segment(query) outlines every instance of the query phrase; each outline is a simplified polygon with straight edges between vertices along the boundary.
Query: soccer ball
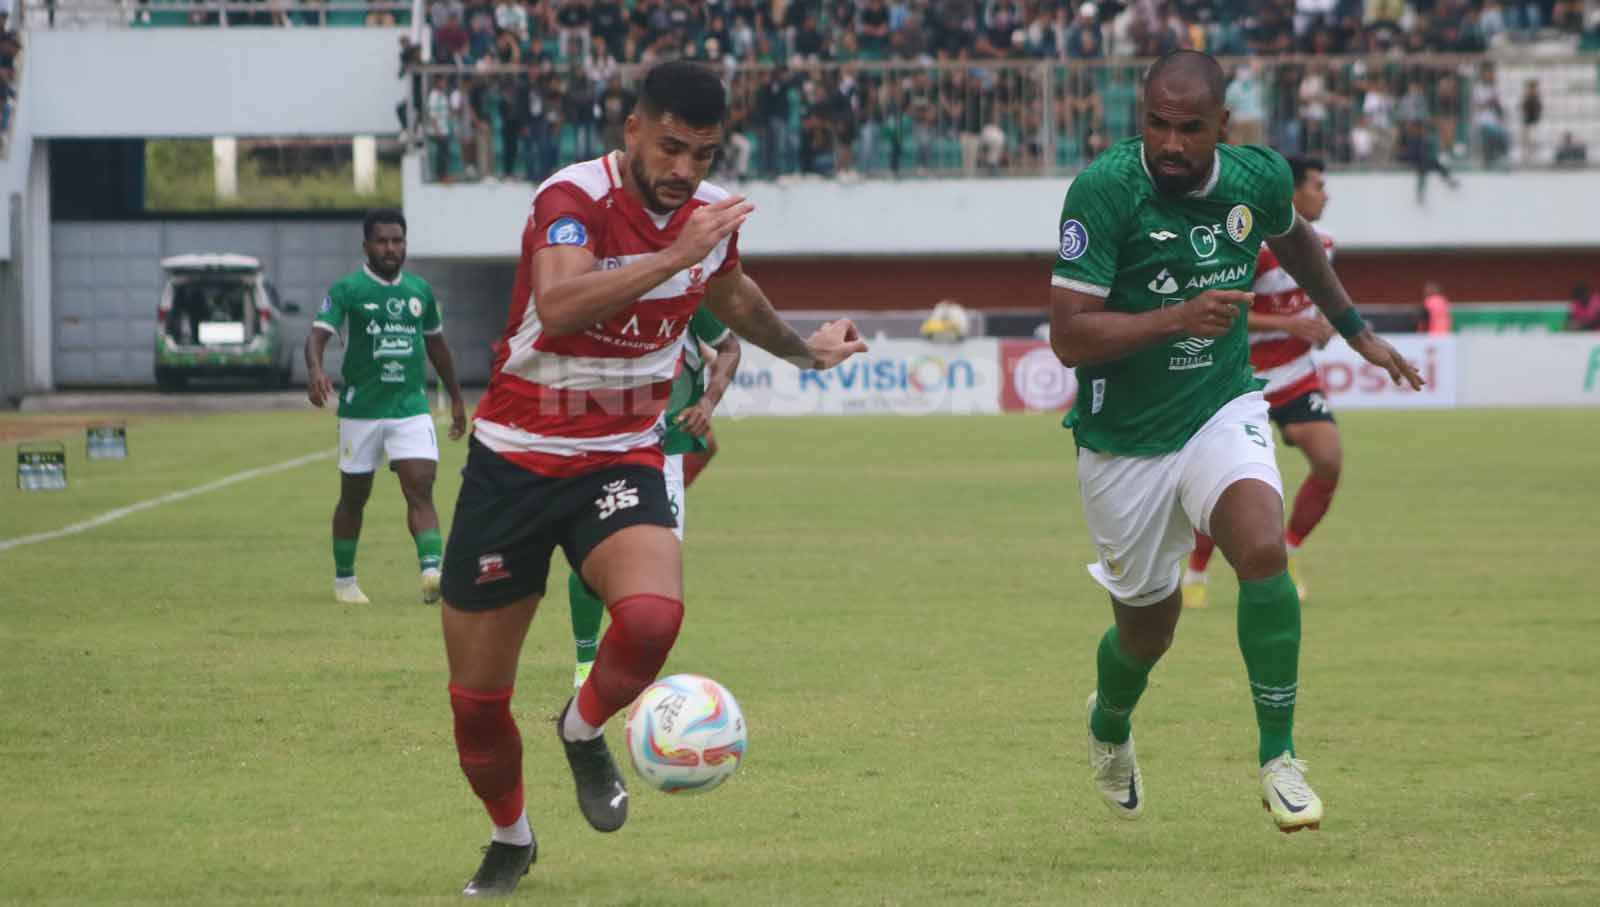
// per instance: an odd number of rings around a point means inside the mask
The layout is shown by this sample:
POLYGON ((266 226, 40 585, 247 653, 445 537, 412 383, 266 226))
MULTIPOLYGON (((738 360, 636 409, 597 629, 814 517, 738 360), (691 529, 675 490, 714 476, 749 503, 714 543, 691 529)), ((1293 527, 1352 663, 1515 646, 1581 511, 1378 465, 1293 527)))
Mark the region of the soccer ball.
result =
POLYGON ((626 721, 627 745, 635 772, 651 786, 668 793, 710 791, 734 774, 742 760, 747 744, 747 729, 738 703, 724 687, 707 677, 689 674, 678 674, 660 679, 645 690, 632 705, 626 721))

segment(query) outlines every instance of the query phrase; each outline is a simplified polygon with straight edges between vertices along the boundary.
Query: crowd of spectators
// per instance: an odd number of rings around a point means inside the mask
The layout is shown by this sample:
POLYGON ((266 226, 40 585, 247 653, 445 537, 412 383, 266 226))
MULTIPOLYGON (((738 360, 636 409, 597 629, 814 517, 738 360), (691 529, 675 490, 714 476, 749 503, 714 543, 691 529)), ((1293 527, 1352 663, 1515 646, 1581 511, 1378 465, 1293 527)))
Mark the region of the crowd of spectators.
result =
POLYGON ((16 63, 21 51, 21 37, 10 27, 8 7, 0 7, 0 156, 4 155, 9 149, 12 122, 14 117, 17 96, 16 85, 17 72, 16 63))
MULTIPOLYGON (((1252 60, 1230 72, 1235 141, 1267 141, 1289 153, 1314 153, 1340 163, 1413 166, 1422 177, 1473 158, 1484 167, 1506 166, 1515 156, 1570 164, 1583 158, 1574 148, 1535 148, 1542 98, 1500 98, 1493 65, 1427 60, 1430 53, 1472 53, 1534 37, 1584 32, 1585 8, 1580 0, 1144 0, 1071 3, 1049 0, 505 0, 496 3, 435 0, 427 8, 427 46, 407 49, 411 57, 453 67, 413 86, 414 136, 430 145, 435 178, 542 178, 562 164, 615 146, 630 103, 628 66, 689 57, 726 68, 733 104, 723 178, 818 174, 1017 171, 1079 164, 1135 128, 1138 68, 1116 63, 1187 47, 1252 60), (1051 85, 1040 85, 1039 67, 1009 64, 1060 60, 1051 85)), ((1590 30, 1600 45, 1600 13, 1590 30)))

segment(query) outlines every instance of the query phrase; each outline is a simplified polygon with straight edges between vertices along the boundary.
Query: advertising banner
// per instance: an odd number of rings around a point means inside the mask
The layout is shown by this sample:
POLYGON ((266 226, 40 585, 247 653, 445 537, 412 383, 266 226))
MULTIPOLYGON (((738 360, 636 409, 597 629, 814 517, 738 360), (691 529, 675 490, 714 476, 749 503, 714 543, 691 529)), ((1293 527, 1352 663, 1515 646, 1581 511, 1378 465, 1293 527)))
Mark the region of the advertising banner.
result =
POLYGON ((731 417, 879 414, 927 415, 996 413, 1000 411, 999 341, 991 339, 976 339, 950 345, 919 340, 869 340, 871 350, 827 371, 802 370, 746 342, 738 374, 718 410, 731 417))
POLYGON ((1003 379, 1001 394, 1001 408, 1007 412, 1063 412, 1070 408, 1076 396, 1077 386, 1074 371, 1062 365, 1047 342, 1035 340, 1005 340, 1000 343, 1003 379))
POLYGON ((1340 338, 1335 338, 1325 349, 1317 351, 1314 355, 1327 397, 1335 409, 1388 408, 1431 408, 1456 406, 1457 400, 1457 339, 1452 336, 1432 336, 1408 334, 1384 335, 1420 372, 1427 385, 1420 391, 1412 391, 1409 386, 1395 387, 1385 371, 1366 362, 1340 338))
POLYGON ((1577 405, 1600 406, 1600 333, 1577 333, 1561 335, 1473 335, 1457 339, 1462 362, 1459 389, 1459 403, 1464 406, 1502 406, 1577 405))

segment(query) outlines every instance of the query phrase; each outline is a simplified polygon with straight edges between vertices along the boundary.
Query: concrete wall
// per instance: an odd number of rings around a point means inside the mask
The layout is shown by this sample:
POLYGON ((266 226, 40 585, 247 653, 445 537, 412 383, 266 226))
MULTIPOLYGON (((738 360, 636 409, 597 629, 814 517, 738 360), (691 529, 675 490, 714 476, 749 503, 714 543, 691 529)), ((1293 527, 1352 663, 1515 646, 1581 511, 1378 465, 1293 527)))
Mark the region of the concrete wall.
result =
MULTIPOLYGON (((748 194, 757 208, 741 235, 741 251, 755 257, 1047 254, 1055 248, 1059 210, 1069 181, 1053 179, 985 180, 764 183, 729 188, 748 194)), ((1332 175, 1328 182, 1333 197, 1324 224, 1346 251, 1464 250, 1506 248, 1600 249, 1600 232, 1593 224, 1594 199, 1600 198, 1600 168, 1585 171, 1462 175, 1463 187, 1453 192, 1434 180, 1424 204, 1415 200, 1415 178, 1407 174, 1332 175)), ((441 185, 422 183, 419 159, 413 154, 405 162, 405 209, 412 226, 411 246, 418 257, 513 259, 534 190, 528 183, 441 185)))
POLYGON ((163 256, 188 252, 235 252, 259 257, 284 300, 300 303, 304 312, 288 319, 288 340, 303 343, 310 318, 332 281, 361 264, 359 223, 329 222, 171 222, 56 223, 52 229, 52 376, 55 386, 110 385, 143 385, 153 383, 153 346, 163 273, 159 263, 163 256))
POLYGON ((399 27, 291 29, 237 28, 78 30, 32 30, 28 37, 22 105, 36 137, 159 137, 266 136, 386 134, 398 131, 393 109, 403 92, 397 73, 399 27))
MULTIPOLYGON (((304 341, 313 314, 332 282, 363 263, 359 222, 149 221, 145 222, 56 223, 51 230, 50 376, 56 387, 153 384, 153 339, 163 274, 158 261, 164 256, 188 252, 235 252, 259 257, 282 299, 299 303, 303 312, 287 319, 287 340, 297 346, 304 341)), ((487 381, 490 345, 504 324, 513 267, 413 261, 407 267, 433 283, 445 312, 446 336, 455 352, 463 381, 487 381)), ((341 360, 339 343, 329 346, 328 362, 335 370, 341 360)), ((304 367, 298 352, 294 358, 296 380, 304 380, 304 367)))

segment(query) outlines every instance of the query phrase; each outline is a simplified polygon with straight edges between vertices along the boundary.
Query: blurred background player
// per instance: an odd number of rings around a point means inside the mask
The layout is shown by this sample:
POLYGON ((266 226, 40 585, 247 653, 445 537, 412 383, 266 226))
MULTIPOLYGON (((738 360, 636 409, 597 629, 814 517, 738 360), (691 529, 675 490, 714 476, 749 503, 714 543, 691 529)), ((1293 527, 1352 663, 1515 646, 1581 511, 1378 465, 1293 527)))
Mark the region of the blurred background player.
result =
POLYGON ((1115 624, 1102 636, 1096 655, 1097 684, 1087 701, 1088 758, 1096 791, 1117 817, 1136 820, 1147 803, 1132 736, 1131 717, 1154 667, 1170 647, 1181 612, 1181 561, 1192 549, 1195 529, 1211 532, 1240 577, 1237 633, 1258 723, 1258 791, 1276 826, 1285 833, 1321 826, 1323 803, 1307 782, 1293 740, 1301 630, 1299 598, 1286 570, 1282 490, 1267 418, 1268 406, 1250 366, 1243 315, 1251 300, 1259 248, 1265 240, 1358 354, 1399 382, 1421 385, 1414 368, 1364 324, 1332 270, 1321 241, 1293 209, 1294 178, 1285 159, 1267 147, 1219 144, 1227 124, 1224 74, 1214 58, 1196 51, 1176 51, 1153 64, 1145 80, 1142 136, 1110 147, 1072 181, 1060 217, 1059 251, 1051 281, 1051 347, 1064 365, 1076 368, 1079 392, 1065 424, 1073 430, 1084 519, 1099 556, 1088 572, 1110 594, 1115 624))
POLYGON ((460 767, 492 820, 492 839, 465 895, 509 895, 535 861, 538 847, 524 807, 521 736, 510 707, 522 646, 547 582, 550 559, 558 546, 586 585, 604 600, 611 619, 588 678, 563 708, 554 728, 572 774, 580 810, 592 828, 606 833, 621 828, 628 816, 628 792, 603 736, 604 724, 653 682, 673 647, 684 617, 681 551, 665 483, 659 430, 682 355, 682 338, 701 302, 742 338, 802 368, 828 369, 866 348, 849 319, 828 323, 807 339, 793 332, 741 268, 736 234, 754 206, 704 181, 724 141, 728 97, 716 72, 685 60, 649 69, 624 128, 625 150, 565 168, 540 186, 524 230, 506 330, 497 344, 489 387, 479 406, 444 561, 442 627, 449 670, 449 692, 460 767))
POLYGON ((451 440, 458 440, 465 433, 466 413, 450 350, 444 338, 440 311, 430 286, 422 277, 401 270, 406 258, 406 221, 399 211, 388 209, 371 212, 363 222, 365 266, 334 283, 316 315, 305 348, 310 403, 321 408, 336 392, 323 364, 328 340, 344 328, 343 391, 338 395, 340 494, 332 519, 335 600, 345 604, 367 604, 369 600, 356 583, 355 562, 364 509, 371 491, 374 471, 386 456, 396 474, 407 505, 407 523, 416 545, 423 602, 437 602, 440 594, 442 541, 431 493, 437 470, 438 448, 426 390, 426 363, 431 361, 451 398, 451 440))
MULTIPOLYGON (((1323 348, 1337 333, 1290 274, 1281 265, 1269 245, 1262 244, 1258 257, 1253 303, 1248 315, 1251 367, 1267 384, 1264 390, 1272 422, 1277 425, 1285 444, 1300 449, 1309 462, 1310 472, 1297 493, 1285 534, 1289 573, 1303 602, 1308 594, 1297 552, 1328 510, 1339 479, 1342 462, 1340 436, 1315 365, 1313 350, 1323 348)), ((1294 208, 1304 221, 1314 224, 1320 219, 1328 200, 1322 160, 1296 157, 1288 161, 1295 181, 1294 208)), ((1198 531, 1183 582, 1184 607, 1207 606, 1207 567, 1215 547, 1211 538, 1198 531)), ((1331 262, 1334 248, 1333 238, 1318 229, 1317 234, 1331 262)))
MULTIPOLYGON (((703 306, 694 314, 684 341, 684 364, 674 381, 666 412, 662 447, 665 457, 664 476, 678 540, 683 541, 686 518, 686 492, 717 451, 710 417, 735 376, 741 356, 739 340, 703 306)), ((580 688, 592 669, 605 608, 602 600, 587 588, 579 574, 575 571, 569 575, 569 603, 577 659, 573 685, 580 688)))

